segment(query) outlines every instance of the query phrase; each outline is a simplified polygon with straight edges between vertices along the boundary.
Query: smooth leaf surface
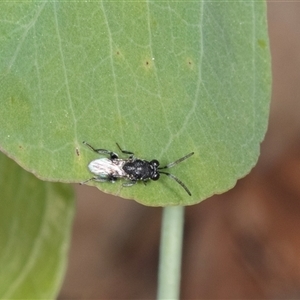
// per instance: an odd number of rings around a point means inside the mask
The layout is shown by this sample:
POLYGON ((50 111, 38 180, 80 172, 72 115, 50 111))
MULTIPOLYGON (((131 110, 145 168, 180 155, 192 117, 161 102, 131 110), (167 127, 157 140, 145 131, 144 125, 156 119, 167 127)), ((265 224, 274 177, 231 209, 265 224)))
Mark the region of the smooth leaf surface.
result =
POLYGON ((139 183, 132 187, 123 187, 121 183, 93 183, 103 191, 131 199, 147 205, 188 205, 197 203, 215 193, 220 193, 232 187, 237 180, 249 172, 258 159, 260 143, 266 131, 270 96, 270 60, 266 22, 266 9, 264 1, 187 1, 183 2, 165 1, 99 1, 93 2, 44 1, 20 3, 0 3, 0 71, 0 105, 0 148, 25 168, 45 180, 72 182, 79 182, 92 177, 86 167, 89 161, 100 157, 84 146, 81 141, 87 141, 95 147, 118 152, 116 141, 125 149, 134 152, 136 156, 147 160, 158 159, 163 166, 193 151, 196 155, 169 170, 190 188, 191 197, 173 180, 164 175, 157 182, 139 183))
POLYGON ((0 299, 50 299, 55 298, 59 290, 65 271, 71 228, 74 210, 74 198, 69 185, 58 183, 48 183, 40 181, 36 177, 20 168, 17 164, 0 153, 0 188, 1 192, 0 201, 1 205, 0 218, 0 299))

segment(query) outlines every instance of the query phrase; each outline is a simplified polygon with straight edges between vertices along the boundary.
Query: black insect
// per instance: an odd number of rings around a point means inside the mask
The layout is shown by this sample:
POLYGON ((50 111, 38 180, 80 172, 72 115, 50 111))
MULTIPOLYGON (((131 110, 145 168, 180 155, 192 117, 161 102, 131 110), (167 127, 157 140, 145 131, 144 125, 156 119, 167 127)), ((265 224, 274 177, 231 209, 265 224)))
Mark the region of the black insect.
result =
POLYGON ((127 159, 120 159, 117 154, 111 151, 103 149, 96 149, 86 142, 82 142, 86 145, 93 151, 99 154, 104 154, 109 155, 109 158, 102 158, 94 160, 89 163, 88 168, 95 176, 82 183, 83 184, 91 180, 103 182, 108 181, 114 183, 119 178, 123 178, 127 179, 127 182, 123 183, 123 186, 131 186, 137 183, 137 181, 143 181, 144 183, 150 179, 155 181, 159 179, 160 174, 164 174, 173 179, 184 188, 187 193, 191 196, 191 194, 187 187, 176 177, 170 173, 161 171, 163 169, 167 169, 172 167, 185 160, 194 154, 194 151, 185 156, 163 167, 159 167, 159 163, 158 160, 154 159, 150 161, 145 160, 134 157, 134 153, 129 151, 122 150, 118 143, 116 143, 120 151, 124 154, 129 155, 127 159))

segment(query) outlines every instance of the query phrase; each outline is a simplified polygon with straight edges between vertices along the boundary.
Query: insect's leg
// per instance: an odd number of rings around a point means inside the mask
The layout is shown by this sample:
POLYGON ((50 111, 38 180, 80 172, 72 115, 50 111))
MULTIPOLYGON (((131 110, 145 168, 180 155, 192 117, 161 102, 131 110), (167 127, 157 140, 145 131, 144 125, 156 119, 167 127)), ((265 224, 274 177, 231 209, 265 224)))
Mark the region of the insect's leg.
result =
POLYGON ((95 177, 93 177, 89 179, 84 181, 85 182, 81 182, 78 184, 83 185, 90 181, 95 180, 95 177))
POLYGON ((108 179, 100 178, 95 176, 85 181, 80 183, 80 185, 83 185, 87 183, 88 182, 92 181, 96 181, 103 182, 108 181, 108 179))
POLYGON ((105 182, 116 183, 114 182, 118 179, 116 177, 109 175, 105 176, 107 177, 96 176, 95 175, 93 180, 99 182, 105 182))
POLYGON ((115 153, 111 151, 104 149, 96 149, 89 144, 87 142, 83 141, 83 144, 87 145, 91 150, 99 154, 105 154, 109 155, 111 159, 115 159, 118 158, 118 155, 115 153))
POLYGON ((134 153, 129 151, 123 150, 117 142, 116 144, 121 152, 125 154, 128 154, 130 157, 131 159, 134 155, 134 153))
POLYGON ((115 183, 117 179, 117 177, 111 176, 111 175, 107 177, 107 181, 112 182, 110 183, 115 183))
POLYGON ((91 181, 104 182, 108 182, 106 181, 113 183, 117 180, 117 178, 113 176, 108 176, 104 178, 105 177, 99 177, 95 176, 85 181, 80 183, 80 185, 86 184, 87 182, 91 181))
POLYGON ((145 179, 147 180, 143 180, 144 185, 146 186, 147 185, 147 181, 149 181, 149 179, 145 179))
POLYGON ((125 181, 122 185, 125 187, 129 187, 132 186, 138 182, 135 180, 131 180, 126 182, 125 181))

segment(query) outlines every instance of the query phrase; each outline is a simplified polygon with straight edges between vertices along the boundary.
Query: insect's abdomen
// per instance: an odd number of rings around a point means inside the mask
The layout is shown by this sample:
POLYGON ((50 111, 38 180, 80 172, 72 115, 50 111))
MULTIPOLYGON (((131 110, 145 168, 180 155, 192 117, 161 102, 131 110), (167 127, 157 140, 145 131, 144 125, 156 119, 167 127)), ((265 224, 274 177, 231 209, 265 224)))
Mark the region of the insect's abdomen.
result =
POLYGON ((119 178, 122 177, 126 176, 126 175, 122 167, 123 167, 124 162, 123 160, 119 160, 117 159, 113 160, 106 158, 102 158, 100 159, 94 160, 89 163, 88 167, 91 172, 96 175, 102 178, 113 177, 119 178))

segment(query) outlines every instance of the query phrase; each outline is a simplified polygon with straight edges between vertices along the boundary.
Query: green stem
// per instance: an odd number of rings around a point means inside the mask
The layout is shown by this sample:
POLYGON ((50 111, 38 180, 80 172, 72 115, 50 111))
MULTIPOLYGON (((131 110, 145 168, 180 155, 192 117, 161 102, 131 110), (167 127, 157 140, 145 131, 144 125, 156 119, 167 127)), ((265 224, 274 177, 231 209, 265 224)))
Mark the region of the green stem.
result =
POLYGON ((172 206, 163 208, 163 214, 161 234, 160 249, 158 284, 158 289, 157 300, 170 299, 174 300, 179 299, 180 291, 181 267, 182 243, 183 238, 184 216, 184 206, 172 206))

